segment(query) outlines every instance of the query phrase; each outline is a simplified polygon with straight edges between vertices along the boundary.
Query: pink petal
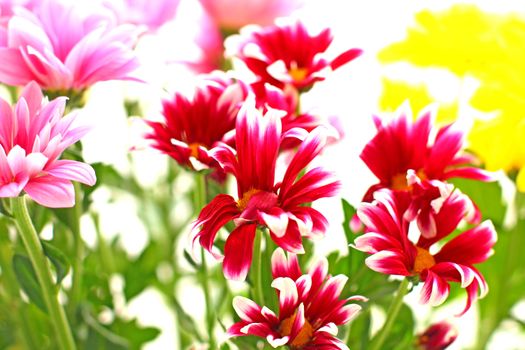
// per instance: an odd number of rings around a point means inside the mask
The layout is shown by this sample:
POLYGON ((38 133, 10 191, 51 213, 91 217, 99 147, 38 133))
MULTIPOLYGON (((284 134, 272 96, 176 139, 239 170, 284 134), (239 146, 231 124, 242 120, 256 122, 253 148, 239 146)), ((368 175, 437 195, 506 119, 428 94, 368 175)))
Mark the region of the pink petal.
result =
POLYGON ((9 85, 20 86, 25 84, 33 79, 33 74, 27 67, 24 62, 23 57, 17 49, 5 48, 0 48, 0 60, 3 64, 0 64, 0 81, 1 81, 9 85))
POLYGON ((75 196, 73 184, 67 180, 56 178, 52 176, 42 176, 30 180, 27 184, 24 189, 27 194, 40 205, 52 208, 59 208, 72 207, 75 203, 75 196))
POLYGON ((87 185, 92 186, 96 183, 96 176, 93 168, 89 165, 81 162, 69 160, 57 160, 50 165, 46 170, 48 174, 58 178, 80 182, 87 185))

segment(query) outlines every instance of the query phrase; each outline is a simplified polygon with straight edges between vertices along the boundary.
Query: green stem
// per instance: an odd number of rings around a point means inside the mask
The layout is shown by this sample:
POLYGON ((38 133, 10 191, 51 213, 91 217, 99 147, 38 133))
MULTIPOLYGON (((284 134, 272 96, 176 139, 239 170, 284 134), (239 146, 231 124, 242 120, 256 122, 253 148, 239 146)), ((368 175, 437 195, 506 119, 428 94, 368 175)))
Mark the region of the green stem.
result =
POLYGON ((254 301, 260 305, 266 305, 264 300, 264 296, 262 282, 262 253, 261 251, 264 232, 261 230, 257 229, 254 244, 253 261, 251 269, 252 273, 253 281, 253 293, 254 301))
POLYGON ((30 322, 28 318, 24 303, 20 299, 20 288, 12 267, 13 250, 7 235, 7 226, 2 223, 0 225, 0 266, 2 273, 2 277, 5 283, 6 291, 13 306, 14 311, 12 316, 16 323, 17 337, 22 344, 24 344, 24 348, 30 350, 35 348, 37 344, 34 338, 34 332, 29 328, 30 322))
POLYGON ((74 182, 75 198, 75 206, 69 209, 71 227, 70 227, 74 240, 74 258, 73 265, 72 286, 70 292, 71 299, 69 305, 69 311, 72 318, 75 314, 76 308, 81 299, 82 283, 83 266, 84 244, 80 232, 80 220, 82 213, 82 198, 80 185, 76 182, 74 182))
MULTIPOLYGON (((489 297, 493 302, 488 304, 486 315, 482 315, 478 332, 478 337, 475 349, 480 350, 485 349, 494 331, 498 328, 500 324, 508 315, 509 311, 512 306, 509 302, 507 291, 513 288, 512 277, 521 267, 519 259, 524 242, 523 237, 524 218, 520 215, 525 202, 525 195, 517 191, 514 203, 517 217, 516 223, 513 229, 505 233, 508 237, 507 246, 496 247, 500 249, 495 251, 505 251, 504 259, 503 263, 505 274, 501 273, 497 275, 495 283, 491 283, 491 291, 489 297)), ((483 302, 488 303, 484 299, 483 302)))
POLYGON ((383 344, 389 334, 396 319, 403 303, 403 298, 406 294, 408 290, 408 284, 409 282, 407 278, 404 278, 399 286, 394 299, 387 312, 387 317, 383 326, 372 345, 370 350, 377 350, 382 349, 383 344))
MULTIPOLYGON (((214 334, 215 322, 214 306, 210 291, 209 282, 209 274, 206 262, 204 248, 201 247, 201 270, 199 275, 205 299, 206 307, 206 319, 207 329, 209 336, 209 345, 210 349, 216 349, 216 343, 214 334)), ((206 175, 202 173, 197 173, 195 177, 196 181, 195 194, 195 204, 194 209, 198 211, 202 210, 206 203, 206 175)))
POLYGON ((13 213, 16 221, 16 225, 37 276, 40 285, 42 290, 42 294, 51 320, 51 324, 55 332, 60 350, 72 350, 76 349, 72 333, 69 326, 65 313, 58 301, 57 294, 58 291, 55 286, 49 264, 46 258, 39 238, 30 218, 25 200, 25 197, 17 197, 13 199, 13 213))

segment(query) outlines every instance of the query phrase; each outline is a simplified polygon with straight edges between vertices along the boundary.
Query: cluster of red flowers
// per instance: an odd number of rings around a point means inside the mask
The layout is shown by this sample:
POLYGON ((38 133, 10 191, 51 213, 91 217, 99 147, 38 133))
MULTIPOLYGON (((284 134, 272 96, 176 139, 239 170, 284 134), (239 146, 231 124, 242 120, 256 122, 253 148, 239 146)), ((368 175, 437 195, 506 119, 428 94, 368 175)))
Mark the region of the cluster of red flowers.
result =
POLYGON ((237 196, 219 194, 203 208, 194 225, 194 239, 218 259, 222 259, 225 278, 243 281, 248 274, 252 260, 255 238, 258 227, 267 228, 274 243, 291 254, 288 263, 281 248, 275 251, 273 262, 274 273, 272 286, 278 290, 280 305, 279 316, 247 299, 239 298, 235 299, 235 308, 242 321, 231 327, 229 333, 234 336, 251 334, 264 337, 274 346, 286 344, 293 349, 328 348, 344 349, 345 345, 334 337, 338 325, 348 322, 360 308, 357 304, 345 305, 350 299, 338 300, 347 277, 342 276, 328 277, 326 262, 314 266, 309 274, 301 275, 295 254, 304 253, 302 239, 325 235, 328 223, 323 214, 308 205, 315 200, 336 195, 340 184, 331 173, 321 167, 306 168, 322 151, 330 137, 337 133, 332 126, 323 123, 319 117, 300 111, 298 107, 300 94, 325 77, 327 73, 357 57, 362 52, 354 48, 331 60, 324 55, 332 40, 331 31, 327 29, 317 35, 309 34, 303 22, 295 22, 282 26, 274 25, 249 33, 242 32, 236 39, 240 44, 234 49, 228 48, 234 55, 244 61, 256 77, 254 82, 248 83, 230 78, 227 73, 217 72, 202 77, 202 83, 190 99, 178 93, 163 103, 164 122, 147 122, 152 127, 147 136, 156 148, 169 155, 182 165, 194 170, 209 169, 214 173, 232 174, 237 181, 237 196), (219 230, 231 222, 235 227, 228 235, 222 253, 213 247, 219 230), (291 151, 284 175, 279 176, 276 170, 278 158, 286 150, 291 151), (264 58, 250 56, 247 46, 255 45, 264 58), (335 305, 330 310, 322 309, 328 303, 335 305))
MULTIPOLYGON (((273 255, 273 286, 277 289, 280 302, 279 316, 247 299, 238 297, 234 307, 242 320, 230 328, 229 333, 234 336, 250 334, 266 338, 272 346, 287 345, 292 349, 345 348, 334 336, 338 325, 347 322, 360 308, 353 304, 344 306, 349 299, 338 300, 344 284, 342 276, 328 277, 325 264, 316 265, 308 275, 301 275, 295 254, 305 253, 301 239, 324 235, 329 224, 323 214, 308 205, 318 199, 335 195, 340 184, 325 168, 307 168, 326 145, 330 127, 315 116, 297 110, 300 94, 325 78, 326 74, 360 55, 361 50, 351 49, 331 60, 324 54, 332 39, 329 28, 316 35, 311 35, 300 21, 291 24, 246 30, 227 41, 227 52, 243 61, 255 76, 255 82, 249 83, 232 79, 225 72, 204 76, 192 99, 176 94, 164 103, 164 122, 148 122, 152 128, 148 136, 154 147, 170 155, 181 164, 195 170, 209 168, 215 173, 234 175, 237 183, 237 197, 220 193, 204 207, 194 224, 194 239, 218 259, 222 259, 224 274, 229 279, 244 280, 249 273, 258 226, 268 229, 270 238, 280 247, 273 255), (276 175, 277 160, 282 151, 291 149, 293 153, 282 178, 276 175), (222 253, 214 245, 218 232, 231 221, 235 226, 228 235, 222 253), (321 308, 323 304, 334 304, 329 312, 321 308), (287 261, 281 248, 290 253, 287 261)), ((355 240, 355 248, 372 254, 365 262, 371 269, 386 274, 405 276, 424 282, 420 301, 434 305, 442 304, 449 294, 449 282, 459 282, 469 293, 465 313, 477 297, 487 292, 486 282, 474 265, 487 259, 496 240, 496 233, 490 221, 479 224, 481 215, 473 202, 446 181, 451 178, 459 177, 490 181, 491 175, 482 170, 465 165, 476 159, 463 152, 464 133, 452 124, 434 131, 433 113, 427 110, 414 122, 409 110, 402 109, 389 123, 376 118, 377 134, 364 148, 361 158, 380 181, 366 192, 358 214, 367 231, 355 240), (463 220, 474 226, 443 244, 463 220), (417 227, 417 238, 408 235, 411 224, 417 227)))
POLYGON ((489 181, 493 178, 489 172, 466 165, 476 160, 472 155, 463 152, 465 133, 452 124, 433 130, 433 111, 424 111, 414 122, 410 111, 403 106, 392 120, 384 123, 376 117, 377 134, 366 146, 360 156, 380 182, 369 189, 358 212, 359 217, 366 227, 366 233, 355 240, 356 249, 372 254, 365 262, 371 269, 386 274, 415 277, 424 282, 421 292, 421 302, 439 305, 445 301, 449 293, 449 282, 459 282, 468 294, 467 304, 462 314, 468 310, 475 299, 486 294, 488 288, 482 274, 473 266, 484 261, 492 254, 492 248, 496 241, 496 233, 490 220, 479 224, 481 216, 475 204, 465 195, 448 183, 447 179, 458 177, 489 181), (447 241, 463 219, 474 226, 447 241), (409 228, 413 222, 417 228, 415 237, 409 236, 409 228))

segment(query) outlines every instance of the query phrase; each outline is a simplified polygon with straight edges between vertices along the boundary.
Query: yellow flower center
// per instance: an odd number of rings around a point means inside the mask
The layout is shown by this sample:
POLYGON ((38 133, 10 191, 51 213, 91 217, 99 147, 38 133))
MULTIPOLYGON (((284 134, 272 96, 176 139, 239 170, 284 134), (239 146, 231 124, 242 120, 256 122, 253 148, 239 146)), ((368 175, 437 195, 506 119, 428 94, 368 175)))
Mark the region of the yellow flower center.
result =
MULTIPOLYGON (((298 349, 307 344, 311 341, 314 331, 312 325, 306 319, 304 324, 297 335, 289 345, 293 349, 298 349)), ((294 322, 297 314, 293 314, 293 315, 289 317, 282 321, 279 330, 282 336, 286 336, 290 335, 292 328, 294 322)))
POLYGON ((425 248, 416 247, 417 251, 417 254, 414 263, 413 272, 418 274, 422 272, 423 270, 428 269, 435 265, 436 263, 434 257, 430 254, 428 250, 424 249, 425 248))
POLYGON ((252 196, 259 192, 260 192, 260 190, 253 188, 249 190, 245 192, 244 191, 242 198, 240 198, 237 202, 237 206, 240 211, 244 211, 248 205, 249 202, 252 196))
POLYGON ((190 155, 195 158, 198 158, 198 153, 199 155, 198 149, 201 144, 197 143, 192 143, 188 145, 189 149, 191 150, 191 154, 190 155))
MULTIPOLYGON (((411 190, 413 186, 409 186, 407 182, 406 173, 399 173, 395 175, 394 175, 391 180, 391 189, 396 190, 411 190)), ((421 169, 416 172, 416 174, 421 181, 428 179, 426 175, 422 169, 421 169)))
POLYGON ((296 82, 300 82, 304 80, 308 74, 308 70, 307 68, 293 67, 291 68, 290 68, 288 72, 290 76, 296 82))

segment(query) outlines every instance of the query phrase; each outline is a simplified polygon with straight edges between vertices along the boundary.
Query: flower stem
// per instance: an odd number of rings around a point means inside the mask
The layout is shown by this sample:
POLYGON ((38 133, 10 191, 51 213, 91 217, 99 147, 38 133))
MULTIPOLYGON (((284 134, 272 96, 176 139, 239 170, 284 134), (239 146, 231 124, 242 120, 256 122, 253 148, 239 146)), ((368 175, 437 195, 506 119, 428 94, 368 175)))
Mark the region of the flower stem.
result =
POLYGON ((75 198, 75 206, 69 209, 71 228, 74 240, 74 257, 73 266, 72 285, 70 293, 71 299, 69 306, 70 317, 75 316, 76 308, 81 299, 83 264, 84 244, 80 232, 80 218, 82 214, 82 198, 80 185, 76 182, 74 182, 75 198))
POLYGON ((253 263, 251 268, 253 280, 253 295, 255 302, 261 305, 265 305, 264 295, 263 291, 262 280, 262 246, 264 234, 263 230, 257 229, 254 244, 253 263))
MULTIPOLYGON (((204 248, 201 247, 201 270, 199 274, 201 284, 205 299, 206 307, 206 318, 207 330, 209 337, 209 349, 216 349, 216 343, 214 334, 215 322, 214 305, 211 296, 209 284, 209 277, 204 248)), ((196 173, 195 203, 194 207, 198 212, 206 205, 206 175, 202 173, 196 173)))
POLYGON ((372 342, 371 350, 377 350, 382 349, 383 344, 389 334, 394 323, 403 304, 403 298, 406 294, 408 290, 408 284, 409 282, 407 278, 404 278, 399 286, 394 299, 391 304, 387 312, 387 317, 383 326, 379 334, 375 337, 375 341, 372 342))
POLYGON ((51 324, 54 329, 60 350, 72 350, 76 349, 72 333, 69 326, 65 313, 58 301, 57 294, 57 289, 54 284, 49 264, 45 256, 40 240, 31 220, 27 208, 25 197, 17 197, 13 199, 13 213, 16 221, 16 225, 32 264, 42 290, 42 294, 51 320, 51 324))

